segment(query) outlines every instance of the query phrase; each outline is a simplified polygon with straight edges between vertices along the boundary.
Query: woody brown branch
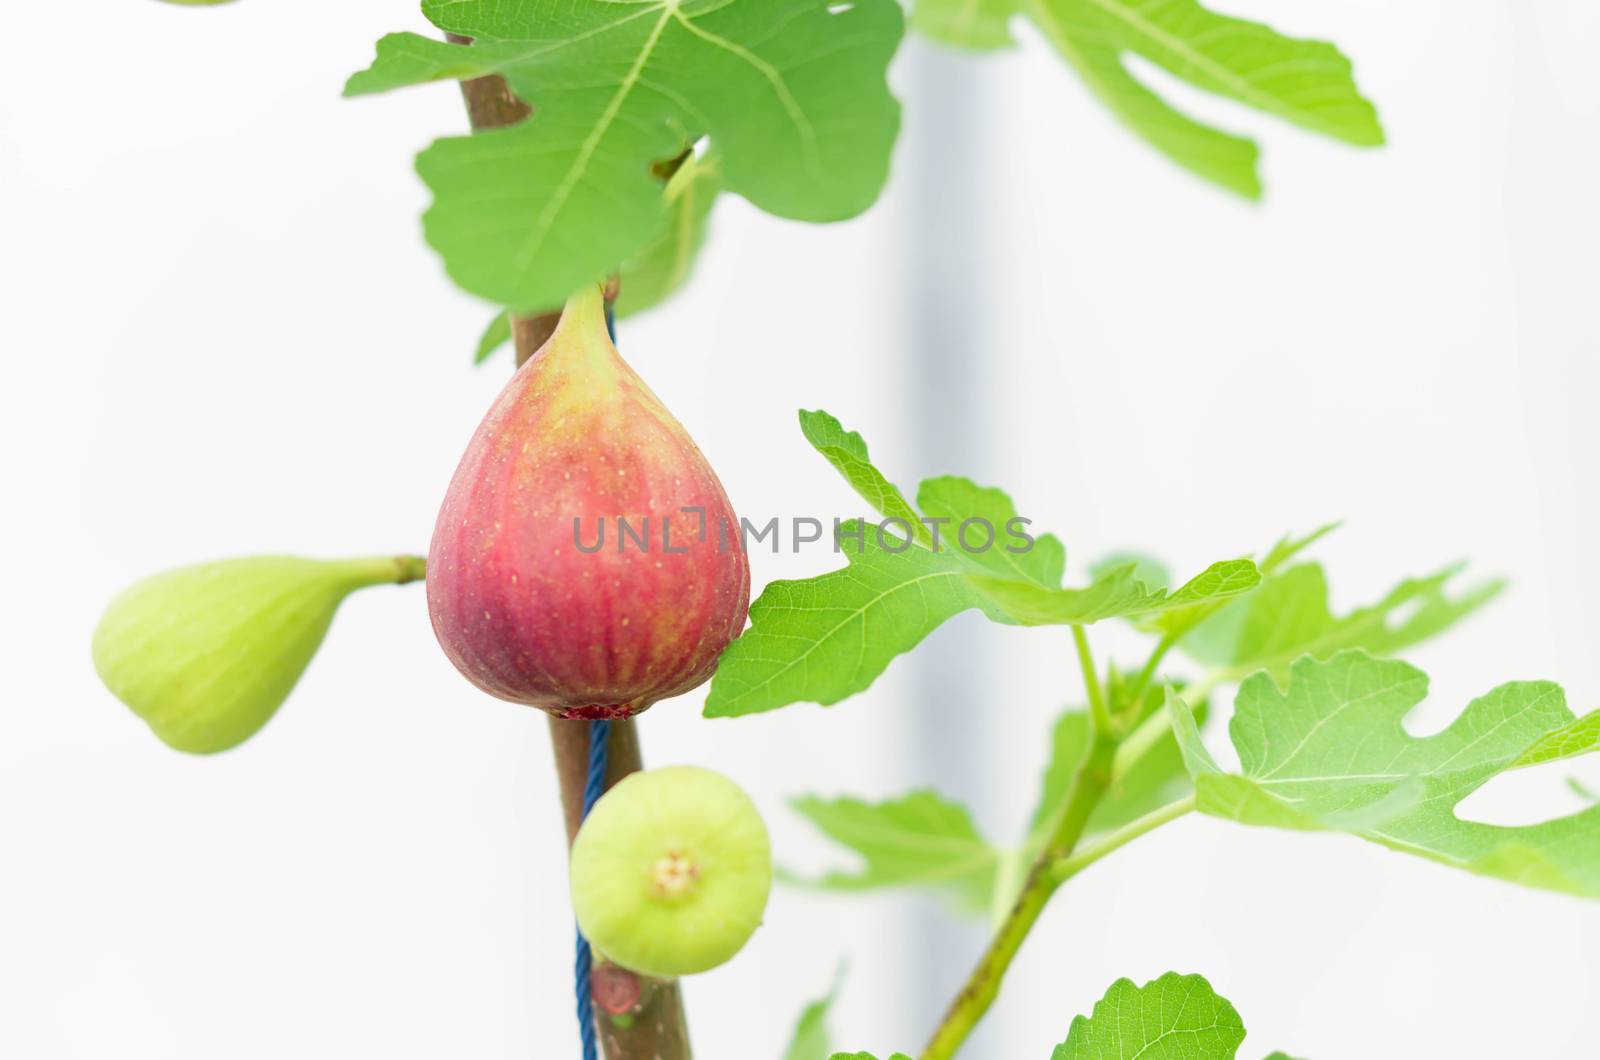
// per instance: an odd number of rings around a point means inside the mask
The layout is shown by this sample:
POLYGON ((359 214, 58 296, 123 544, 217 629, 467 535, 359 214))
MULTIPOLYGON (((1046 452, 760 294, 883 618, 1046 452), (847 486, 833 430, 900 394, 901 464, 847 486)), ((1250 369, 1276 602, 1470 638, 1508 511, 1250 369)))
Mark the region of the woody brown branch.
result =
MULTIPOLYGON (((619 1018, 598 1005, 596 1018, 606 1060, 693 1060, 680 992, 676 983, 641 978, 638 1003, 619 1018)), ((549 726, 569 847, 582 820, 591 728, 588 722, 551 718, 549 726)), ((489 76, 462 82, 462 90, 473 129, 485 129, 512 125, 529 117, 533 109, 514 95, 502 77, 489 76)), ((611 722, 606 788, 643 767, 637 726, 632 718, 611 722)), ((512 317, 512 330, 517 366, 524 364, 552 333, 560 313, 554 312, 512 317)), ((467 45, 469 39, 451 35, 451 41, 467 45)))

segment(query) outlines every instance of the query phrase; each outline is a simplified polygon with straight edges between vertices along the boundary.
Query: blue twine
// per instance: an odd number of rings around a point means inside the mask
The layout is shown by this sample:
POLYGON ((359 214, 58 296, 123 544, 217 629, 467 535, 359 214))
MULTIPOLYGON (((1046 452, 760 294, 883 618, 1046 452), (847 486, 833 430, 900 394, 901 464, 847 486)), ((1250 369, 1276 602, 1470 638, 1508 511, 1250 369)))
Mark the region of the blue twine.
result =
MULTIPOLYGON (((579 1024, 583 1060, 599 1060, 597 1037, 594 1017, 591 978, 593 960, 590 944, 579 929, 576 934, 575 967, 575 988, 577 1017, 579 1024)), ((607 768, 610 721, 600 720, 589 723, 589 761, 583 797, 582 817, 586 818, 604 791, 607 768)), ((614 345, 616 341, 615 312, 609 300, 605 307, 605 319, 608 335, 614 345)))
MULTIPOLYGON (((595 1060, 599 1058, 591 985, 592 955, 590 944, 579 929, 576 936, 575 987, 583 1060, 595 1060)), ((604 791, 607 763, 610 722, 602 720, 590 723, 589 758, 588 769, 583 798, 583 817, 587 816, 604 791)))

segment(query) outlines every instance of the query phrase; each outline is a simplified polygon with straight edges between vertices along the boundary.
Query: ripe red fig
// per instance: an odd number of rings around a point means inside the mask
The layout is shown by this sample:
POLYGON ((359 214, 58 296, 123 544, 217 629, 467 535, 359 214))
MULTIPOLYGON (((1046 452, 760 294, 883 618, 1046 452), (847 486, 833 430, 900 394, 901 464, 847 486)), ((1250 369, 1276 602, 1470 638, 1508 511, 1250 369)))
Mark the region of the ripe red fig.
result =
POLYGON ((709 679, 721 651, 743 628, 749 600, 749 572, 736 517, 718 479, 688 434, 617 352, 607 334, 601 290, 594 285, 571 297, 551 338, 519 369, 480 425, 455 473, 439 514, 430 550, 427 589, 431 621, 445 653, 465 676, 489 694, 567 718, 596 719, 633 715, 658 700, 686 692, 709 679))

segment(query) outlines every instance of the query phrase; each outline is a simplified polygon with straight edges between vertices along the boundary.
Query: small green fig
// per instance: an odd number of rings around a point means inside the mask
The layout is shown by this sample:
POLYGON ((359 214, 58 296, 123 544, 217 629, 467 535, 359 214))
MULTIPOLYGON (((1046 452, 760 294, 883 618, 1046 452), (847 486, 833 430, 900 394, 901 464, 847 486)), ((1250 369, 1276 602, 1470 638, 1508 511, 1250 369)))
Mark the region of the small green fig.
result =
POLYGON ((744 946, 761 922, 773 879, 770 844, 766 827, 750 798, 727 777, 704 768, 680 766, 629 774, 598 801, 581 827, 572 849, 570 867, 572 902, 579 926, 596 950, 621 967, 646 975, 666 979, 705 971, 726 962, 744 946))
POLYGON ((318 648, 341 601, 354 590, 379 583, 402 584, 423 577, 424 563, 418 556, 326 561, 287 556, 256 556, 189 566, 151 576, 128 589, 112 601, 94 633, 92 653, 96 670, 107 688, 144 720, 161 740, 176 749, 197 754, 217 753, 237 745, 259 730, 287 697, 318 648))

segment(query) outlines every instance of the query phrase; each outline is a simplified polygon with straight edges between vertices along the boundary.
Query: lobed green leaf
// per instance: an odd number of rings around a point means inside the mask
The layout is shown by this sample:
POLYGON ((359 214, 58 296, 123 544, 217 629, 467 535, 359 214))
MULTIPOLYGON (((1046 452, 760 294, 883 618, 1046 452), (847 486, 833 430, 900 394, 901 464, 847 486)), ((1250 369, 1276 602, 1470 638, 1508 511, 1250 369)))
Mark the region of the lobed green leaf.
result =
POLYGON ((993 895, 1001 854, 979 834, 966 809, 927 789, 894 799, 872 804, 855 798, 825 799, 808 795, 792 799, 790 804, 826 835, 860 855, 864 865, 857 873, 830 872, 815 884, 834 890, 855 891, 908 886, 931 888, 949 894, 963 911, 984 912, 993 895))
POLYGON ((811 445, 833 465, 851 487, 877 512, 887 518, 903 520, 911 533, 924 542, 931 540, 915 509, 906 501, 900 490, 886 479, 871 462, 866 444, 859 433, 846 430, 835 417, 823 410, 809 411, 800 409, 799 418, 802 432, 811 445))
POLYGON ((1146 1060, 1233 1060, 1246 1033, 1238 1013, 1226 999, 1216 994, 1204 977, 1169 972, 1141 987, 1126 978, 1117 980, 1087 1016, 1075 1016, 1066 1039, 1052 1052, 1052 1060, 1125 1060, 1134 1056, 1146 1060))
MULTIPOLYGON (((1205 601, 1188 607, 1169 609, 1154 617, 1141 620, 1140 628, 1175 641, 1189 633, 1223 608, 1232 606, 1233 601, 1221 599, 1205 601)), ((1264 581, 1276 574, 1287 561, 1318 540, 1338 527, 1340 523, 1329 523, 1298 539, 1287 535, 1279 540, 1258 562, 1258 569, 1264 581)), ((1139 559, 1144 564, 1157 564, 1153 559, 1139 559)))
POLYGON ((1018 552, 1006 547, 982 547, 991 529, 998 536, 1003 529, 1025 533, 1032 521, 1019 516, 1011 499, 1002 490, 982 487, 963 477, 945 476, 922 481, 916 499, 935 544, 953 545, 980 567, 999 578, 1025 582, 1046 590, 1058 590, 1065 572, 1065 548, 1055 536, 1047 533, 1031 539, 1026 551, 1018 552), (977 533, 968 534, 972 527, 978 527, 977 533))
POLYGON ((1596 710, 1548 734, 1523 753, 1514 764, 1518 768, 1575 757, 1589 753, 1600 745, 1600 710, 1596 710))
POLYGON ((884 75, 903 31, 900 7, 891 0, 859 0, 836 8, 821 0, 653 0, 621 5, 603 0, 425 0, 423 11, 441 31, 473 39, 469 46, 398 33, 381 39, 373 66, 349 79, 345 94, 355 96, 434 81, 500 74, 534 115, 514 126, 441 139, 417 157, 417 169, 435 196, 423 228, 454 279, 467 289, 518 311, 539 311, 561 303, 569 293, 672 238, 670 208, 650 168, 708 137, 718 154, 721 184, 768 212, 798 220, 831 221, 856 215, 873 202, 883 184, 900 116, 884 75))
POLYGON ((503 346, 511 342, 513 336, 510 313, 502 311, 491 320, 480 337, 474 355, 474 365, 481 365, 503 346))
POLYGON ((1003 614, 999 620, 1023 625, 1088 624, 1110 618, 1154 614, 1168 609, 1188 607, 1204 600, 1226 598, 1248 592, 1261 582, 1259 573, 1249 559, 1217 562, 1173 593, 1147 587, 1137 576, 1137 566, 1130 563, 1103 573, 1083 589, 1044 589, 1034 584, 994 578, 980 578, 976 580, 1003 614))
POLYGON ((1586 897, 1600 897, 1600 807, 1530 826, 1496 826, 1460 819, 1455 806, 1494 777, 1512 768, 1588 753, 1600 746, 1600 724, 1573 716, 1559 687, 1549 682, 1510 682, 1473 701, 1448 729, 1426 738, 1411 737, 1401 722, 1427 695, 1427 675, 1402 661, 1377 659, 1361 651, 1346 651, 1324 661, 1305 656, 1290 666, 1288 688, 1281 690, 1268 673, 1258 674, 1241 684, 1229 732, 1242 764, 1239 774, 1222 772, 1200 742, 1189 707, 1175 694, 1167 706, 1196 787, 1197 808, 1205 813, 1246 824, 1306 830, 1338 830, 1471 872, 1586 897))
POLYGON ((1020 625, 1081 624, 1196 605, 1246 592, 1259 582, 1259 573, 1248 559, 1217 563, 1175 592, 1146 587, 1133 561, 1102 572, 1086 588, 1059 588, 1066 551, 1053 535, 1032 536, 1007 494, 954 476, 926 480, 917 495, 927 517, 917 512, 871 462, 864 440, 824 412, 801 412, 801 427, 810 442, 863 498, 889 519, 905 524, 871 527, 858 519, 842 525, 835 542, 846 556, 848 567, 815 578, 771 583, 750 608, 751 627, 723 653, 706 702, 706 716, 736 716, 770 710, 803 700, 830 705, 869 687, 896 656, 912 649, 939 625, 963 611, 977 609, 995 622, 1020 625), (970 520, 988 527, 970 539, 963 531, 970 520))
POLYGON ((916 0, 911 26, 943 43, 984 51, 1012 44, 1008 22, 1017 15, 1030 19, 1105 105, 1134 132, 1188 170, 1250 199, 1260 197, 1256 144, 1185 115, 1128 71, 1127 56, 1136 55, 1201 89, 1276 116, 1308 130, 1357 146, 1377 146, 1385 139, 1374 108, 1356 87, 1349 60, 1331 43, 1287 37, 1260 23, 1216 14, 1194 0, 916 0))
MULTIPOLYGON (((1015 848, 1003 849, 988 844, 973 824, 968 810, 935 792, 926 790, 875 804, 847 797, 830 800, 809 796, 794 799, 793 805, 824 833, 861 856, 866 868, 854 874, 833 873, 811 883, 826 888, 851 891, 898 887, 918 887, 948 894, 961 914, 981 914, 1009 907, 1023 881, 1018 873, 1032 863, 1046 841, 1050 827, 1065 801, 1072 778, 1088 749, 1089 722, 1085 710, 1064 711, 1053 728, 1050 754, 1027 833, 1015 848)), ((1169 731, 1125 773, 1112 782, 1091 816, 1086 835, 1114 829, 1187 794, 1193 788, 1175 737, 1169 731)), ((1144 694, 1139 719, 1164 709, 1164 690, 1150 687, 1144 694)))
POLYGON ((832 1053, 830 1032, 828 1026, 828 1015, 842 985, 843 971, 841 967, 827 995, 808 1004, 801 1012, 783 1060, 826 1060, 832 1053))
POLYGON ((1223 670, 1226 676, 1236 678, 1263 669, 1282 679, 1289 665, 1303 654, 1324 658, 1344 649, 1359 648, 1376 655, 1392 655, 1440 633, 1479 609, 1505 587, 1499 580, 1476 584, 1456 596, 1449 595, 1450 584, 1461 568, 1458 564, 1426 577, 1405 579, 1379 601, 1338 617, 1331 612, 1326 575, 1319 564, 1305 562, 1270 573, 1256 591, 1201 621, 1178 642, 1181 649, 1192 657, 1223 670))
POLYGON ((911 650, 939 625, 965 610, 985 606, 987 599, 969 576, 970 568, 952 553, 937 554, 914 545, 897 552, 877 544, 863 524, 857 521, 845 525, 844 532, 865 534, 863 550, 845 546, 848 567, 816 578, 773 581, 750 606, 751 626, 723 652, 703 712, 708 717, 738 716, 771 710, 805 700, 829 706, 869 687, 896 656, 911 650))

